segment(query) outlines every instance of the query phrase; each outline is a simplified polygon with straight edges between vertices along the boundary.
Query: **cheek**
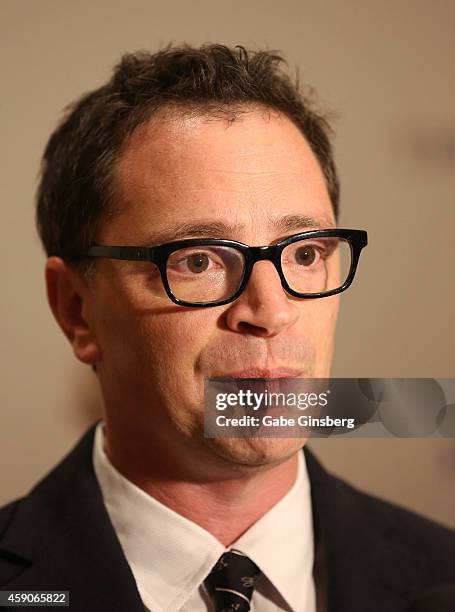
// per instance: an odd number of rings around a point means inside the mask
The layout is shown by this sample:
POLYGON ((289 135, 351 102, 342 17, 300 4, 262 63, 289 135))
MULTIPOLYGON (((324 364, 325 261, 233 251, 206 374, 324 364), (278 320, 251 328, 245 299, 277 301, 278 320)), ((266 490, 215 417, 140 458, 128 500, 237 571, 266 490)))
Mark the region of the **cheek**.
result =
POLYGON ((199 355, 210 341, 211 327, 206 317, 199 311, 186 311, 182 312, 155 313, 151 312, 144 316, 138 317, 128 325, 127 334, 130 352, 134 353, 135 359, 140 358, 141 368, 145 379, 153 377, 155 384, 172 379, 177 383, 181 381, 182 386, 189 386, 194 375, 194 365, 199 355))
POLYGON ((335 295, 327 298, 322 298, 321 301, 325 299, 327 303, 321 308, 320 323, 319 327, 320 333, 318 351, 320 356, 319 363, 320 370, 317 376, 324 377, 329 377, 331 369, 334 349, 334 340, 336 323, 339 309, 339 295, 335 295))
POLYGON ((309 337, 318 338, 322 335, 330 333, 335 327, 339 309, 339 295, 336 295, 328 297, 304 300, 299 303, 300 308, 299 325, 304 335, 309 337))
POLYGON ((173 422, 178 425, 180 431, 188 433, 191 429, 196 415, 200 414, 203 403, 204 385, 194 368, 199 356, 204 351, 211 340, 211 327, 206 315, 201 315, 200 311, 193 311, 153 316, 143 320, 136 333, 138 348, 142 355, 143 366, 140 374, 135 373, 138 385, 143 387, 145 397, 153 397, 156 404, 160 404, 173 422))
POLYGON ((125 396, 132 411, 135 406, 146 415, 152 406, 154 411, 157 406, 170 415, 172 420, 183 424, 182 429, 188 429, 193 407, 203 402, 203 385, 195 373, 195 363, 199 355, 210 341, 209 325, 207 319, 203 320, 200 313, 187 312, 173 313, 154 313, 149 312, 145 315, 136 316, 121 324, 113 312, 105 319, 105 344, 103 356, 103 367, 105 386, 113 396, 112 402, 125 402, 125 396))
POLYGON ((146 291, 146 278, 142 273, 129 277, 129 283, 113 277, 110 285, 102 285, 98 298, 99 316, 97 324, 97 333, 104 359, 122 358, 125 367, 131 362, 143 362, 149 371, 169 359, 170 364, 190 360, 193 353, 197 353, 204 340, 204 333, 207 329, 203 311, 197 310, 180 310, 166 298, 162 299, 146 291))
POLYGON ((336 295, 325 298, 321 298, 321 302, 317 319, 319 332, 324 345, 332 346, 339 309, 339 295, 336 295))
POLYGON ((166 354, 173 354, 181 357, 183 361, 187 358, 191 359, 191 355, 197 354, 205 344, 210 334, 210 326, 206 318, 201 315, 201 311, 185 311, 178 313, 175 312, 167 314, 152 315, 143 320, 141 327, 142 333, 147 334, 150 344, 156 343, 162 347, 166 354))
POLYGON ((339 308, 339 295, 334 295, 329 297, 305 301, 301 306, 301 315, 299 319, 299 324, 302 337, 307 339, 315 349, 315 354, 320 359, 329 358, 331 354, 333 343, 336 324, 339 308))

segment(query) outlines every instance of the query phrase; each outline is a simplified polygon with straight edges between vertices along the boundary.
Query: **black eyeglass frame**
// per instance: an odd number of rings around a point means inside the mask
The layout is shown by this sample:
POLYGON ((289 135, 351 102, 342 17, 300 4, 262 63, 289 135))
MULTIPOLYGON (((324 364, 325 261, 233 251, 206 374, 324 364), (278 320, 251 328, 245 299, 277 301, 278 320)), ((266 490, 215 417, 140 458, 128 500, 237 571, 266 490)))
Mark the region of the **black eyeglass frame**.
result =
POLYGON ((325 297, 339 293, 347 289, 353 281, 362 249, 368 244, 368 236, 365 230, 339 228, 312 230, 292 235, 273 245, 259 246, 251 246, 233 240, 213 238, 197 238, 174 241, 154 246, 123 246, 93 245, 80 257, 105 257, 115 259, 133 261, 150 261, 158 266, 164 288, 169 298, 178 305, 192 307, 211 307, 224 305, 233 302, 241 295, 249 280, 253 266, 258 261, 267 260, 272 262, 279 275, 283 288, 291 295, 298 298, 311 299, 325 297), (192 246, 224 246, 234 248, 241 252, 245 263, 242 277, 237 291, 228 298, 211 302, 187 302, 176 297, 172 292, 167 278, 166 267, 168 258, 174 251, 192 246), (281 261, 281 255, 284 248, 293 243, 305 239, 318 238, 337 237, 345 240, 349 243, 351 251, 351 265, 347 278, 341 286, 331 290, 309 294, 296 292, 289 285, 282 270, 281 261))

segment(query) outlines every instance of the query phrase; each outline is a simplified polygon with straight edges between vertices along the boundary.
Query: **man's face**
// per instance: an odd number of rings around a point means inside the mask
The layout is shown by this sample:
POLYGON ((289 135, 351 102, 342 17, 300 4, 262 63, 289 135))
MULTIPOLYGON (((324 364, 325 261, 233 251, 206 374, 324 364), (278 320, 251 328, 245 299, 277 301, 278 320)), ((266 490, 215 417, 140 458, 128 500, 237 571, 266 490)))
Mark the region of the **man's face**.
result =
MULTIPOLYGON (((232 304, 208 308, 188 308, 172 303, 165 292, 153 263, 99 259, 90 312, 96 339, 102 355, 98 367, 108 417, 113 429, 140 440, 144 448, 149 444, 169 453, 182 452, 241 466, 281 462, 304 444, 300 439, 203 439, 204 378, 224 375, 329 377, 334 331, 339 304, 338 295, 320 299, 297 299, 286 293, 271 261, 256 262, 244 293, 232 304)), ((96 240, 99 245, 151 245, 182 238, 215 237, 232 239, 254 246, 272 244, 287 236, 318 226, 304 224, 304 217, 312 218, 322 229, 336 225, 323 175, 310 147, 296 126, 284 116, 256 110, 231 123, 221 119, 168 115, 137 130, 125 147, 116 170, 117 201, 121 212, 105 223, 96 240), (278 222, 288 216, 288 225, 280 228, 278 222)))

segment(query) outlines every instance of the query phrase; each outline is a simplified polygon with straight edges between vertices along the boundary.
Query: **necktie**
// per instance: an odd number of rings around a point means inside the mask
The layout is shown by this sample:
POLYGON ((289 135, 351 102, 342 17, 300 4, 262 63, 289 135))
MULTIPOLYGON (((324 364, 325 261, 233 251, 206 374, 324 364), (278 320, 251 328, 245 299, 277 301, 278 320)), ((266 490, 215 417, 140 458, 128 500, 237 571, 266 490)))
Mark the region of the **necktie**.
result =
POLYGON ((215 605, 216 612, 246 612, 250 610, 250 602, 254 587, 255 581, 261 573, 259 569, 247 556, 240 552, 233 549, 221 555, 219 560, 205 580, 205 584, 210 595, 215 605))

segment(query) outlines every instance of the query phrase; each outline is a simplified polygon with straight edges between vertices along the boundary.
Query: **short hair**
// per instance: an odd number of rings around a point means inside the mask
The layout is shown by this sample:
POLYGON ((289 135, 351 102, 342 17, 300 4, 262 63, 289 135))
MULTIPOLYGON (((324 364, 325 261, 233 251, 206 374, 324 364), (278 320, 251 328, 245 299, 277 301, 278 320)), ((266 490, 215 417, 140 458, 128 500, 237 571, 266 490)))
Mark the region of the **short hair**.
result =
POLYGON ((39 235, 48 256, 56 255, 68 262, 76 262, 86 274, 91 265, 79 256, 91 246, 101 225, 115 211, 115 195, 113 171, 121 153, 122 145, 131 134, 160 110, 173 109, 204 115, 226 116, 231 122, 246 109, 257 106, 278 111, 287 116, 302 132, 318 161, 324 177, 336 220, 339 212, 339 183, 330 140, 332 130, 327 117, 317 110, 311 95, 304 94, 299 84, 298 71, 294 83, 283 68, 286 62, 276 51, 249 51, 239 45, 233 48, 218 44, 206 44, 197 48, 184 44, 179 46, 170 45, 154 53, 138 52, 124 55, 115 67, 111 78, 106 84, 84 95, 68 107, 62 120, 50 137, 44 151, 37 194, 36 221, 39 235))

